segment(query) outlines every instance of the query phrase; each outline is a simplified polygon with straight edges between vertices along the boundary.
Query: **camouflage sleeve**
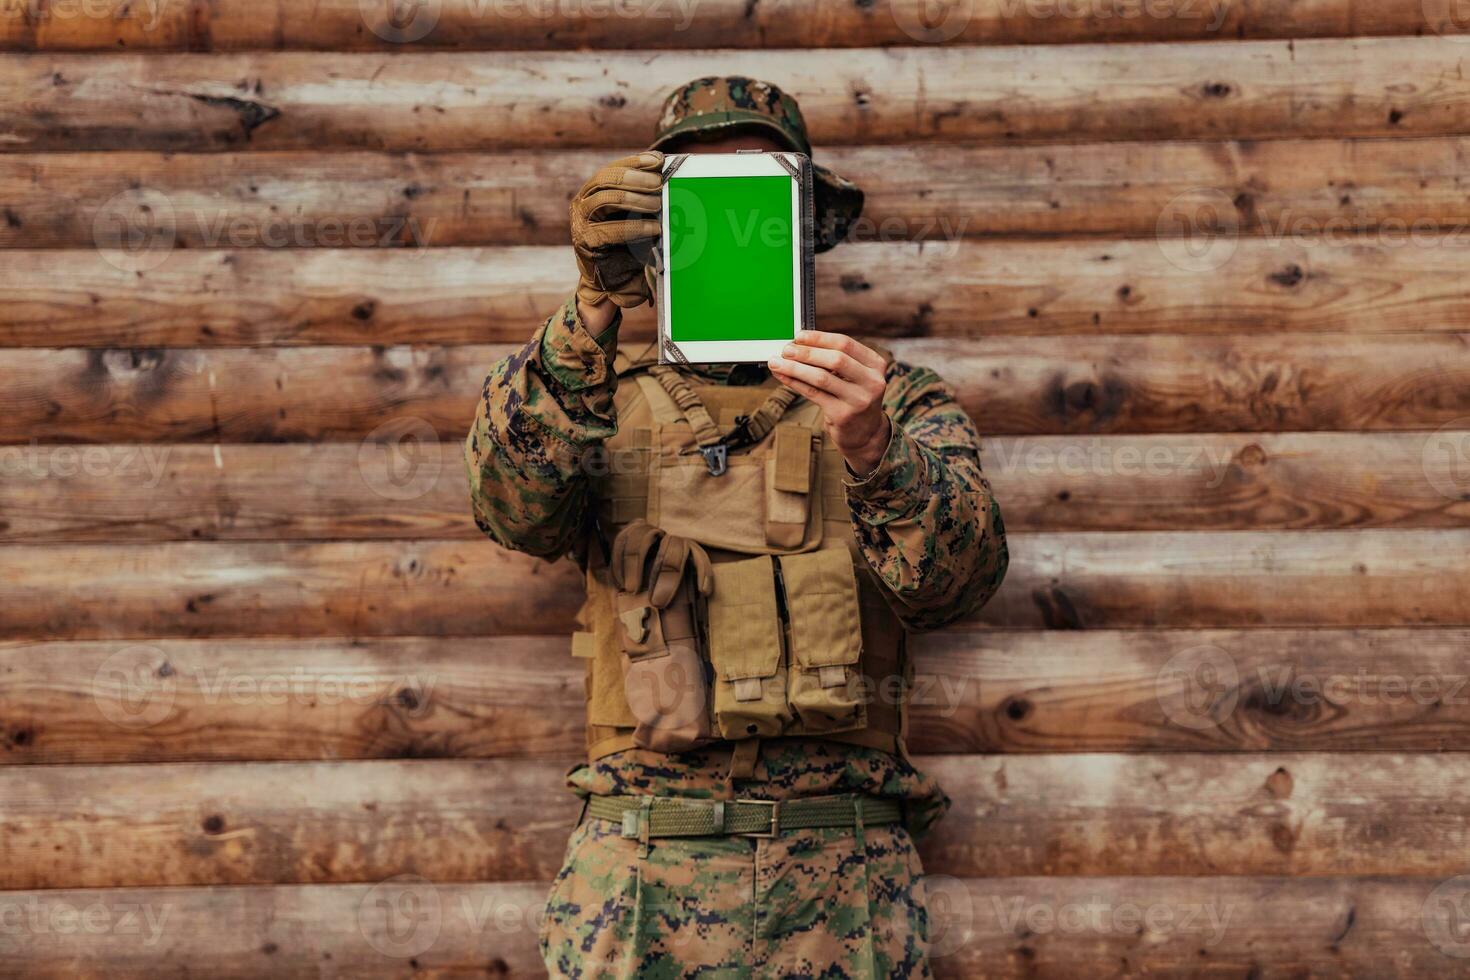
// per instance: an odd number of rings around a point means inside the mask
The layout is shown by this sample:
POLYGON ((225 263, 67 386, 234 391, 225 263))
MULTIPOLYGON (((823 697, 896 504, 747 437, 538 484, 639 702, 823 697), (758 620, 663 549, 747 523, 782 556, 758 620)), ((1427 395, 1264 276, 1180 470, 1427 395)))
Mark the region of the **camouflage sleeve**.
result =
POLYGON ((978 433, 949 388, 933 371, 891 362, 883 404, 894 425, 887 451, 875 470, 864 479, 847 481, 847 493, 857 539, 870 565, 892 591, 894 610, 910 629, 921 630, 938 628, 975 612, 995 593, 1005 574, 1009 559, 1003 522, 989 484, 981 472, 978 433))
POLYGON ((589 485, 583 462, 587 453, 617 431, 612 399, 617 384, 612 364, 620 315, 603 335, 595 338, 586 332, 573 297, 544 323, 525 346, 495 363, 489 372, 465 448, 472 508, 478 528, 490 538, 508 548, 553 559, 566 553, 582 526, 589 500, 589 485))

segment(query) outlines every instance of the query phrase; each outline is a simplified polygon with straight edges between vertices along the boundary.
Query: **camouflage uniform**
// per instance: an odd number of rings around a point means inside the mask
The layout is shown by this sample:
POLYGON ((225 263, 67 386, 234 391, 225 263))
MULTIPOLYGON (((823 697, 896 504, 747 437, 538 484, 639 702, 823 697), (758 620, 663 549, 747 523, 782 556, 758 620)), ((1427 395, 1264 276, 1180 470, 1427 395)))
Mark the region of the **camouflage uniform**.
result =
MULTIPOLYGON (((666 838, 640 843, 604 820, 588 819, 574 833, 548 905, 541 941, 548 968, 557 977, 705 976, 858 977, 927 976, 927 924, 914 842, 950 805, 942 790, 904 758, 851 744, 795 739, 767 742, 751 779, 729 779, 730 749, 717 747, 672 756, 633 748, 573 769, 568 782, 583 797, 636 794, 718 800, 745 798, 778 800, 848 793, 904 800, 906 824, 790 831, 770 840, 741 837, 666 838)), ((980 464, 978 434, 947 386, 931 370, 891 362, 883 405, 893 424, 889 447, 873 474, 846 482, 851 521, 860 551, 887 587, 895 614, 913 631, 937 628, 978 610, 999 586, 1007 565, 1004 526, 980 464)), ((465 449, 476 525, 490 538, 508 548, 550 558, 585 552, 592 493, 584 462, 618 428, 614 405, 618 319, 602 336, 590 336, 570 299, 520 350, 492 365, 465 449)), ((774 126, 801 125, 794 103, 769 86, 736 79, 713 104, 737 126, 751 121, 737 110, 777 107, 774 126)), ((712 110, 707 97, 686 87, 673 95, 660 127, 661 141, 678 132, 691 103, 712 110)), ((857 214, 840 178, 829 174, 827 229, 844 229, 857 214)), ((705 367, 705 378, 730 379, 731 368, 705 367)))

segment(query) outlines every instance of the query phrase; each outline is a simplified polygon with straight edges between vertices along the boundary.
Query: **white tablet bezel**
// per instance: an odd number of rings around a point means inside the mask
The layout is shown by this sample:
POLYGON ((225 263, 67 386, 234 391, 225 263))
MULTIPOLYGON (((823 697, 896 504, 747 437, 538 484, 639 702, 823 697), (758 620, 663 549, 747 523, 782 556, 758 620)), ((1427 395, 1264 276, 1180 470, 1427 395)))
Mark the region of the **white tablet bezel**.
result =
POLYGON ((780 354, 801 328, 806 286, 802 268, 802 219, 803 197, 801 183, 770 152, 742 154, 693 154, 665 159, 665 170, 677 164, 677 172, 666 178, 662 190, 661 230, 663 243, 670 241, 669 216, 669 189, 673 182, 682 178, 772 176, 788 177, 793 183, 791 198, 793 238, 792 256, 793 304, 790 335, 782 338, 738 341, 673 341, 671 333, 673 294, 671 276, 666 268, 660 277, 659 332, 665 343, 674 347, 689 363, 762 362, 780 354))

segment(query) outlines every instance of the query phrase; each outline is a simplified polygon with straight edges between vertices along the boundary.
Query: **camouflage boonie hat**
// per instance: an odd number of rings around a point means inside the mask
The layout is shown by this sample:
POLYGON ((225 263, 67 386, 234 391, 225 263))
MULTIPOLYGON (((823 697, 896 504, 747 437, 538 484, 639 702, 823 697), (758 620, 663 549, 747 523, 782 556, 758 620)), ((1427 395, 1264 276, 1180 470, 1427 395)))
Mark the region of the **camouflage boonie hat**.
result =
MULTIPOLYGON (((772 84, 740 76, 703 77, 676 88, 664 102, 651 149, 661 149, 681 137, 721 136, 730 131, 761 130, 791 150, 811 156, 811 146, 797 101, 772 84)), ((813 163, 816 252, 826 251, 842 241, 861 212, 865 195, 855 184, 825 168, 813 163)))

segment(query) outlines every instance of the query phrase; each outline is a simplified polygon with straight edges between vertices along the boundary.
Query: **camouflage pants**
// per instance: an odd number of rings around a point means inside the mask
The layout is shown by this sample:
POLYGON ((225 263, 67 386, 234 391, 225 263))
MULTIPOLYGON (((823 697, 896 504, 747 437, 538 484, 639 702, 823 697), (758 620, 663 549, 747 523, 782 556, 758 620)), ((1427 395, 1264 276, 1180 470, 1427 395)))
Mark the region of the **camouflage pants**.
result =
POLYGON ((589 818, 572 834, 564 865, 554 882, 541 932, 542 953, 552 977, 588 978, 846 978, 930 977, 921 864, 908 833, 899 826, 865 827, 860 847, 853 829, 790 830, 773 839, 737 837, 656 838, 646 846, 621 836, 619 824, 589 818))

